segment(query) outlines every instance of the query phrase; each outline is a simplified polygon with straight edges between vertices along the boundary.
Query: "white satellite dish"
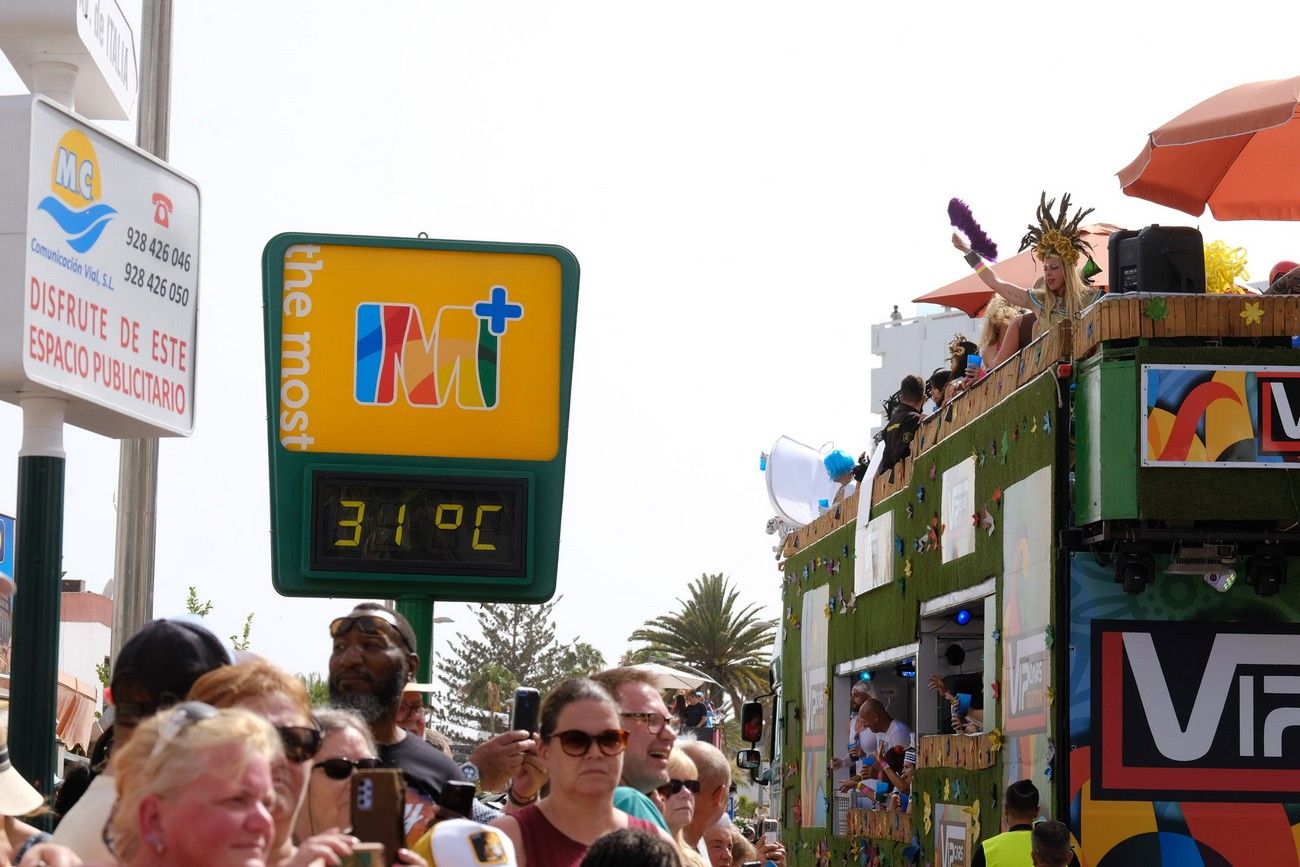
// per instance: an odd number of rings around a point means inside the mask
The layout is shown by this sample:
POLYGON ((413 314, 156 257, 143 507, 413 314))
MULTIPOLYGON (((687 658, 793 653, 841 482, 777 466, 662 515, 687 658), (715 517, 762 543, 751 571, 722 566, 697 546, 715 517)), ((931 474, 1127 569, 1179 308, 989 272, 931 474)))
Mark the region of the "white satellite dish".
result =
POLYGON ((768 457, 765 475, 770 502, 777 515, 791 526, 805 526, 821 514, 819 500, 831 501, 839 489, 838 485, 829 478, 819 450, 782 435, 775 443, 768 457))

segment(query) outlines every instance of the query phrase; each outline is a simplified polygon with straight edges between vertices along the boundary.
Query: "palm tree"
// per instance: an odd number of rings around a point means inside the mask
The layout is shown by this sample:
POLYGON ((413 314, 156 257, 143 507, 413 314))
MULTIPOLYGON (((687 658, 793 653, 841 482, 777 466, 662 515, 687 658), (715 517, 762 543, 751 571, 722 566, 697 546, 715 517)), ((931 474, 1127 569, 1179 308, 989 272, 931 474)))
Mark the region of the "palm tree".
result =
POLYGON ((512 674, 504 666, 494 663, 490 663, 476 673, 474 677, 463 686, 462 696, 467 705, 485 710, 484 727, 490 737, 497 734, 498 725, 503 725, 502 716, 505 710, 506 697, 511 696, 517 685, 512 674))
POLYGON ((629 653, 629 661, 659 660, 668 665, 685 665, 711 677, 730 701, 733 718, 745 697, 768 691, 768 669, 773 638, 772 624, 759 618, 759 604, 751 604, 741 609, 737 601, 738 593, 723 574, 705 575, 688 585, 689 599, 678 599, 680 610, 654 618, 632 633, 629 640, 645 644, 629 653))

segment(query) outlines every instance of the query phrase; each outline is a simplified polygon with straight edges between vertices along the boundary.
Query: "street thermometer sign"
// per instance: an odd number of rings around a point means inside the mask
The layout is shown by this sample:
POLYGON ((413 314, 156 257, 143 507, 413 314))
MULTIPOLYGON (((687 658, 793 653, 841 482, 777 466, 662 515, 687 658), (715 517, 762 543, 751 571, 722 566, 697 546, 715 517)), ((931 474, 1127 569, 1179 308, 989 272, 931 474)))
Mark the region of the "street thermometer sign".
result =
POLYGON ((285 233, 268 242, 263 258, 274 586, 283 595, 519 602, 545 602, 555 591, 578 288, 578 263, 567 250, 556 246, 285 233))

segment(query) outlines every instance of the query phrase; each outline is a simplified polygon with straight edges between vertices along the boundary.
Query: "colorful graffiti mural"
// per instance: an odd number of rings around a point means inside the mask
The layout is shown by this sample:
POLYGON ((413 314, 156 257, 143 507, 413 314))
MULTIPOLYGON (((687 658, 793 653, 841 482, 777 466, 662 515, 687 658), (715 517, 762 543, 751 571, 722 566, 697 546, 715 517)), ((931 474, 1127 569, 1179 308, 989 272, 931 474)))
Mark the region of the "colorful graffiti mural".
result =
POLYGON ((1142 365, 1142 413, 1141 424, 1142 462, 1144 466, 1284 467, 1300 462, 1300 370, 1293 368, 1197 365, 1151 365, 1142 365))

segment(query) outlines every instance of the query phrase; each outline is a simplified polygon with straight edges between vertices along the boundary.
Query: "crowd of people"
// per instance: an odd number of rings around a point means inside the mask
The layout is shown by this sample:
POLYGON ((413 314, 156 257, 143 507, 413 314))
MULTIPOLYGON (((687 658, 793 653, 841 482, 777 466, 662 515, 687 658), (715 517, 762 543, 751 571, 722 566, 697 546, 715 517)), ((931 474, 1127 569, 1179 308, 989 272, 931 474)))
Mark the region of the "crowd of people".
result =
MULTIPOLYGON (((1096 272, 1088 242, 1083 239, 1079 224, 1091 210, 1079 210, 1068 220, 1069 198, 1067 193, 1058 212, 1053 212, 1055 201, 1042 198, 1036 220, 1022 240, 1020 250, 1031 249, 1043 275, 1027 288, 999 278, 961 234, 953 233, 951 240, 993 295, 982 312, 983 324, 977 344, 962 334, 955 334, 949 346, 949 363, 934 370, 926 380, 912 373, 904 377, 898 390, 883 403, 885 423, 877 437, 885 449, 877 474, 886 474, 909 453, 911 443, 924 417, 937 411, 980 378, 1059 323, 1077 317, 1102 296, 1102 290, 1089 284, 1089 275, 1096 272)), ((1264 295, 1300 294, 1300 264, 1280 260, 1270 271, 1264 295)), ((865 454, 855 475, 860 482, 867 470, 865 454)), ((891 320, 900 321, 896 305, 891 320)))
POLYGON ((1000 279, 960 233, 953 233, 951 240, 993 295, 983 314, 984 323, 977 343, 958 333, 949 344, 949 363, 934 370, 926 380, 914 373, 903 377, 899 390, 884 403, 885 424, 878 435, 884 448, 877 474, 886 474, 909 453, 913 439, 925 415, 936 412, 991 370, 1014 356, 1020 349, 1057 324, 1077 316, 1100 296, 1100 290, 1090 285, 1079 262, 1091 263, 1089 246, 1080 235, 1079 224, 1089 211, 1080 210, 1067 221, 1069 198, 1067 194, 1058 213, 1053 212, 1054 201, 1043 200, 1038 211, 1037 225, 1031 225, 1021 244, 1021 250, 1030 249, 1042 268, 1042 276, 1029 288, 1000 279))
POLYGON ((685 696, 686 714, 674 715, 649 672, 635 667, 617 668, 556 685, 542 701, 536 731, 511 731, 489 738, 458 764, 425 725, 421 695, 409 689, 419 666, 414 630, 401 614, 378 603, 363 603, 329 624, 328 707, 312 707, 303 681, 250 654, 233 654, 204 627, 188 619, 153 620, 123 645, 111 674, 112 721, 97 745, 91 771, 65 779, 55 800, 52 835, 20 819, 44 811, 44 800, 11 766, 0 749, 0 811, 6 816, 0 863, 32 867, 91 865, 141 867, 333 867, 364 849, 354 831, 355 783, 388 768, 400 771, 400 799, 391 810, 403 836, 384 863, 406 865, 508 864, 547 867, 611 864, 716 867, 752 861, 785 867, 785 850, 777 841, 747 842, 726 812, 733 788, 730 762, 714 745, 677 731, 702 728, 690 707, 703 707, 703 696, 685 696), (469 788, 479 797, 453 799, 469 788), (499 807, 488 793, 505 793, 499 807))
POLYGON ((852 793, 855 808, 907 811, 916 764, 915 735, 906 722, 891 715, 884 703, 873 695, 870 683, 858 680, 850 690, 849 707, 851 716, 848 749, 845 757, 834 756, 830 763, 835 770, 848 767, 850 776, 839 784, 839 791, 852 793))

